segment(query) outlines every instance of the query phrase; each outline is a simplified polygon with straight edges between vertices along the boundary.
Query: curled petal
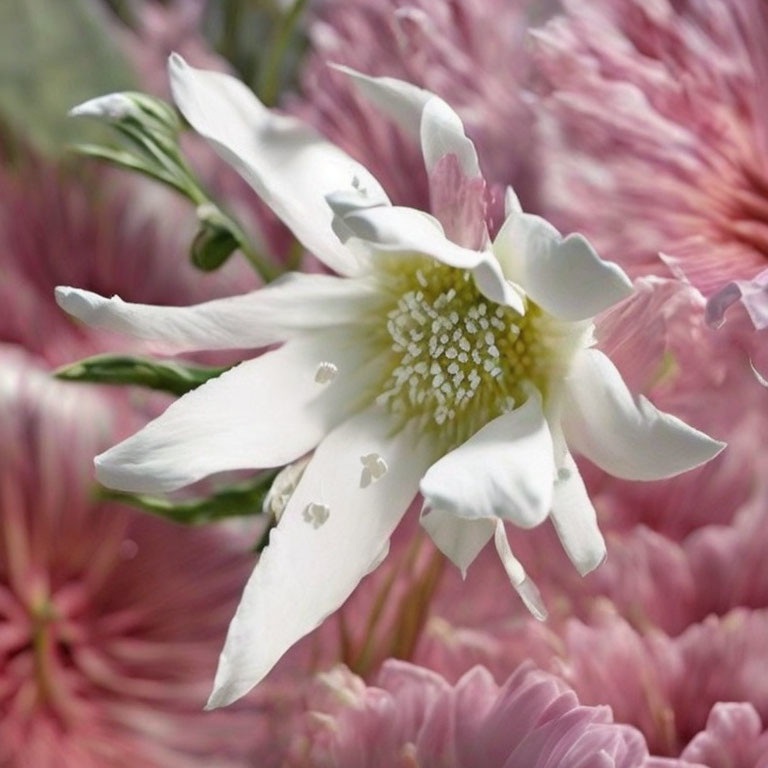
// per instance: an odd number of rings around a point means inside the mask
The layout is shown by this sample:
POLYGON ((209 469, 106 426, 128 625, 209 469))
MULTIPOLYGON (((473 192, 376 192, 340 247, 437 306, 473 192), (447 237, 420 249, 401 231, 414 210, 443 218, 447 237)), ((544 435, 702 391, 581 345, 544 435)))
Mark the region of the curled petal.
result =
POLYGON ((493 247, 507 277, 520 284, 533 301, 554 316, 567 321, 578 321, 593 317, 632 293, 632 282, 618 265, 601 259, 586 239, 577 233, 563 238, 555 228, 540 217, 516 212, 514 201, 508 200, 512 211, 496 238, 493 247))
POLYGON ((633 397, 612 362, 601 351, 590 349, 577 354, 567 381, 562 421, 567 443, 611 475, 631 480, 653 480, 671 477, 698 466, 714 458, 726 446, 673 416, 658 410, 644 397, 633 397))
MULTIPOLYGON (((477 251, 459 246, 447 239, 439 222, 432 217, 420 211, 405 207, 375 207, 353 211, 349 213, 339 212, 341 227, 337 226, 336 230, 341 236, 343 231, 367 244, 373 252, 383 252, 408 257, 419 254, 432 258, 448 266, 471 271, 479 290, 492 301, 511 307, 521 314, 525 311, 522 299, 516 288, 505 279, 500 266, 493 253, 486 251, 477 251)), ((333 197, 328 201, 333 206, 333 197)))
POLYGON ((427 472, 420 485, 427 506, 468 519, 501 518, 525 528, 536 526, 546 519, 552 503, 554 468, 552 437, 542 410, 540 397, 532 394, 524 405, 493 420, 464 443, 438 460, 427 472))
POLYGON ((730 282, 708 300, 706 307, 706 318, 709 325, 715 328, 720 327, 725 321, 725 314, 732 305, 740 301, 744 306, 750 319, 757 330, 762 330, 768 328, 768 268, 751 280, 742 280, 730 282))
POLYGON ((447 154, 455 154, 459 159, 463 172, 469 177, 478 177, 480 173, 477 155, 474 145, 466 136, 461 120, 455 111, 442 99, 431 92, 395 78, 387 77, 371 77, 339 64, 333 67, 350 77, 360 93, 382 112, 393 120, 415 140, 420 141, 427 171, 431 172, 438 159, 447 154))
POLYGON ((434 97, 425 104, 421 117, 420 134, 422 151, 427 171, 431 172, 442 158, 448 155, 456 155, 462 172, 468 179, 481 177, 476 150, 471 140, 466 137, 461 120, 456 112, 442 99, 434 97))

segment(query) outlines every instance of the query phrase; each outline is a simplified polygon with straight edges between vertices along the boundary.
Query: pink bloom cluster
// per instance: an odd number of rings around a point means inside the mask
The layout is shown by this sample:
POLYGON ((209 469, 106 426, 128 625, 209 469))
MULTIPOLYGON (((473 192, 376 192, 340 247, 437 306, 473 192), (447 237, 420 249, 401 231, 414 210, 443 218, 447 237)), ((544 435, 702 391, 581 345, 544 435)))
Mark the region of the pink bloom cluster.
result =
POLYGON ((305 734, 297 738, 293 765, 323 768, 382 768, 394 766, 422 766, 426 768, 461 768, 468 766, 495 768, 637 768, 647 765, 647 751, 641 734, 630 727, 613 724, 609 708, 580 706, 574 694, 559 679, 526 665, 517 670, 500 689, 482 666, 468 671, 453 687, 436 673, 402 662, 388 661, 377 675, 376 686, 369 687, 342 667, 322 675, 309 697, 310 713, 305 734))
POLYGON ((3 345, 0 349, 0 575, 0 765, 21 768, 96 768, 138 765, 159 768, 190 766, 243 766, 256 738, 252 712, 245 709, 206 717, 201 708, 215 660, 216 649, 250 563, 235 537, 216 528, 176 530, 163 521, 94 500, 89 459, 116 430, 115 402, 99 394, 52 381, 45 367, 17 347, 3 345))
MULTIPOLYGON (((85 164, 61 166, 22 150, 12 157, 0 152, 0 551, 0 764, 5 768, 58 768, 248 766, 258 742, 264 740, 253 706, 209 716, 202 712, 220 641, 250 566, 249 543, 223 529, 180 529, 161 520, 95 498, 91 456, 141 421, 157 400, 57 383, 51 377, 52 368, 99 352, 129 351, 123 339, 75 324, 59 311, 52 298, 52 287, 73 275, 97 290, 161 302, 196 301, 232 293, 245 277, 236 265, 223 274, 203 278, 184 257, 195 225, 176 200, 151 185, 85 164)), ((133 42, 147 65, 147 35, 133 42)), ((161 24, 160 10, 144 20, 161 24)))
POLYGON ((564 1, 565 14, 535 33, 538 68, 544 92, 537 105, 542 143, 542 196, 549 211, 568 229, 579 229, 595 239, 599 248, 638 274, 669 272, 690 280, 710 300, 710 322, 720 323, 728 306, 741 297, 756 328, 766 328, 768 321, 768 103, 762 84, 768 71, 768 10, 761 0, 679 2, 630 0, 599 0, 588 4, 564 1))

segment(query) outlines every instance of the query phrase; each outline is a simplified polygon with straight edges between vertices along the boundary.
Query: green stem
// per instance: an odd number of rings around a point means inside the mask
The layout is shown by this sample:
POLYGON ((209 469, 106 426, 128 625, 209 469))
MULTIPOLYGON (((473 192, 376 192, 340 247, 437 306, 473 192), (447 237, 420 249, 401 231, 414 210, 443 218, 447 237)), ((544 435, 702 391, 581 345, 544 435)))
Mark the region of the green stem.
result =
POLYGON ((297 23, 304 11, 308 0, 295 0, 292 6, 276 26, 272 42, 262 63, 258 89, 261 100, 268 106, 272 106, 276 104, 280 88, 280 70, 286 50, 291 40, 292 34, 297 23))

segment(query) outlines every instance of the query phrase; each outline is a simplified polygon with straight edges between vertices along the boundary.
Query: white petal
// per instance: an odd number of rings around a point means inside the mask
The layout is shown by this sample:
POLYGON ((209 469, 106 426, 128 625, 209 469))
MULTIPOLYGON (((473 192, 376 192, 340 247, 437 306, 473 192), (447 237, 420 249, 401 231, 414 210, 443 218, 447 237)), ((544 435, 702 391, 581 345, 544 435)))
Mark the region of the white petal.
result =
POLYGON ((459 568, 464 579, 468 568, 493 535, 495 527, 494 521, 490 519, 465 519, 440 509, 433 509, 428 511, 423 511, 420 520, 422 526, 427 532, 438 549, 459 568))
POLYGON ((291 273, 269 285, 247 294, 219 299, 187 307, 158 306, 125 302, 117 296, 108 299, 92 292, 69 287, 56 287, 56 301, 65 311, 89 325, 107 330, 161 343, 174 352, 203 349, 256 348, 287 340, 301 331, 355 322, 360 315, 375 299, 373 292, 360 281, 333 277, 328 275, 291 273))
POLYGON ((523 212, 522 206, 515 191, 511 186, 507 186, 505 190, 504 203, 505 216, 508 217, 513 214, 522 214, 523 212))
POLYGON ((355 257, 341 246, 331 229, 332 215, 325 202, 325 195, 338 190, 362 188, 381 205, 389 202, 386 194, 373 176, 361 165, 296 118, 277 114, 267 109, 244 84, 225 74, 194 69, 175 53, 170 59, 169 66, 174 100, 192 127, 209 141, 216 151, 248 181, 264 201, 291 230, 302 244, 330 267, 341 274, 353 274, 358 268, 355 257))
POLYGON ((457 156, 461 169, 465 176, 472 178, 481 176, 475 145, 466 137, 461 120, 456 112, 442 99, 436 97, 431 99, 425 104, 421 119, 420 134, 422 151, 427 172, 431 172, 439 160, 446 155, 453 154, 457 156))
POLYGON ((515 558, 509 545, 503 522, 499 520, 495 523, 494 541, 498 554, 512 585, 516 590, 526 607, 536 619, 542 621, 546 620, 548 613, 536 585, 526 573, 520 561, 515 558))
POLYGON ((418 445, 416 436, 407 431, 391 434, 391 420, 379 410, 359 413, 322 441, 304 474, 247 585, 239 607, 230 626, 208 708, 226 705, 243 695, 260 682, 289 647, 314 629, 344 602, 371 567, 382 556, 383 548, 418 489, 418 480, 428 463, 424 444, 418 445), (385 458, 390 469, 379 481, 361 489, 359 455, 376 452, 385 458), (328 510, 327 520, 317 528, 305 522, 303 513, 309 504, 324 504, 328 510))
POLYGON ((230 470, 283 466, 311 450, 340 419, 355 383, 356 364, 344 359, 334 336, 326 332, 292 340, 279 349, 243 363, 180 398, 161 415, 137 433, 96 458, 97 478, 106 486, 132 492, 165 492, 182 487, 213 473, 230 470), (322 386, 315 382, 316 369, 321 360, 338 359, 339 375, 333 384, 322 386))
POLYGON ((440 459, 428 470, 420 485, 427 506, 470 519, 495 517, 509 520, 519 526, 529 528, 538 525, 546 518, 551 507, 554 477, 553 444, 538 395, 532 393, 524 405, 493 420, 463 444, 440 459))
POLYGON ((571 455, 566 453, 554 487, 551 518, 561 542, 569 557, 581 575, 585 575, 600 565, 606 557, 605 542, 597 524, 597 515, 589 497, 578 469, 571 455))
POLYGON ((414 139, 418 141, 423 108, 430 99, 435 98, 434 94, 413 84, 390 77, 375 77, 366 75, 344 65, 330 64, 334 69, 350 77, 360 94, 385 115, 393 120, 414 139))
POLYGON ((500 266, 493 253, 486 251, 474 251, 457 245, 446 238, 439 222, 431 216, 412 208, 387 206, 356 210, 350 213, 340 211, 339 219, 343 227, 336 227, 337 233, 342 237, 345 230, 350 236, 366 243, 376 252, 384 252, 409 257, 415 254, 421 254, 435 259, 448 266, 472 271, 478 289, 491 301, 511 307, 524 315, 524 306, 521 296, 504 277, 500 266))
POLYGON ((444 100, 431 92, 404 81, 389 77, 371 77, 345 66, 331 65, 350 77, 361 94, 380 111, 392 119, 410 136, 421 143, 426 168, 429 173, 438 160, 445 154, 456 154, 466 176, 475 177, 480 175, 477 153, 473 144, 466 136, 460 117, 444 100))
POLYGON ((493 247, 507 277, 519 283, 534 302, 551 314, 563 320, 572 321, 584 320, 595 316, 632 293, 632 283, 620 267, 614 263, 602 260, 583 236, 572 234, 563 239, 554 227, 538 216, 518 213, 513 210, 497 236, 493 247))
POLYGON ((634 398, 611 361, 601 351, 590 349, 581 352, 576 356, 566 384, 563 414, 563 426, 568 444, 610 474, 630 480, 651 480, 667 478, 701 465, 716 456, 725 446, 673 416, 658 410, 643 396, 634 398))

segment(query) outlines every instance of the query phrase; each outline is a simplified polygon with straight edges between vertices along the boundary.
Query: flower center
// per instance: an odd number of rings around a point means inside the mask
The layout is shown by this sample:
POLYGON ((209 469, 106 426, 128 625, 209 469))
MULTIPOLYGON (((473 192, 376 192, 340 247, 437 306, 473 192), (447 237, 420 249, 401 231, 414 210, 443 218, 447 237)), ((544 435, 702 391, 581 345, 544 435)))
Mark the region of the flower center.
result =
POLYGON ((583 339, 585 324, 561 323, 532 302, 527 300, 525 316, 491 301, 480 293, 469 271, 447 267, 435 261, 414 257, 407 259, 394 257, 379 261, 379 275, 384 287, 391 292, 392 302, 385 311, 386 332, 381 340, 392 349, 389 372, 377 397, 377 402, 388 407, 402 425, 416 419, 420 430, 436 431, 451 447, 460 444, 495 417, 524 403, 533 386, 547 399, 556 385, 564 376, 577 341, 583 339))

